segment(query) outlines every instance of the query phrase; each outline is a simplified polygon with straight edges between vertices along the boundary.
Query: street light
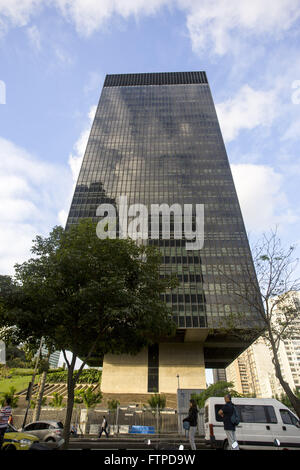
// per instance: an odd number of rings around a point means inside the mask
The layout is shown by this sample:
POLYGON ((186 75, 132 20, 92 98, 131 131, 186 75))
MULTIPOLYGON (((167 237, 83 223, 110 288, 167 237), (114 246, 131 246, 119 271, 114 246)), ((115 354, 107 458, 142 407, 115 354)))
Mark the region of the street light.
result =
POLYGON ((178 380, 178 389, 180 389, 179 378, 180 377, 178 373, 177 376, 176 376, 178 380))

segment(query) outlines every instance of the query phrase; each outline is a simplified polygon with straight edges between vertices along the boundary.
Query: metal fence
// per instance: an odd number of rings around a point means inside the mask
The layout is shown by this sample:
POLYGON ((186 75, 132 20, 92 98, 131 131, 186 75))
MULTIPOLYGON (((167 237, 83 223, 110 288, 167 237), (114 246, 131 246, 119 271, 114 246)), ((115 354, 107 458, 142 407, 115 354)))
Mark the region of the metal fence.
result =
MULTIPOLYGON (((112 411, 104 408, 87 409, 80 407, 74 408, 72 416, 72 425, 76 426, 79 434, 84 435, 97 435, 101 429, 101 425, 104 415, 107 419, 111 434, 117 435, 130 433, 132 426, 151 426, 154 430, 155 434, 176 434, 185 435, 185 431, 182 424, 183 419, 187 416, 188 411, 180 412, 174 409, 142 408, 134 405, 130 406, 119 406, 116 410, 112 411)), ((58 409, 42 408, 39 421, 47 420, 60 421, 64 423, 66 411, 66 408, 58 409)), ((24 409, 16 409, 13 414, 14 424, 17 428, 21 428, 24 417, 24 409)), ((198 436, 204 436, 204 414, 202 409, 198 414, 198 436)), ((32 421, 33 410, 30 410, 28 415, 27 424, 32 421)))
MULTIPOLYGON (((173 409, 159 409, 141 408, 134 406, 123 407, 121 405, 117 410, 113 411, 102 409, 90 410, 81 421, 81 428, 84 429, 84 433, 97 434, 101 428, 101 423, 105 415, 109 425, 111 434, 126 434, 131 432, 131 426, 150 426, 154 429, 155 434, 176 434, 185 435, 185 431, 183 427, 183 419, 187 416, 188 412, 179 412, 173 409)), ((198 436, 204 436, 204 414, 202 409, 198 414, 198 436)))

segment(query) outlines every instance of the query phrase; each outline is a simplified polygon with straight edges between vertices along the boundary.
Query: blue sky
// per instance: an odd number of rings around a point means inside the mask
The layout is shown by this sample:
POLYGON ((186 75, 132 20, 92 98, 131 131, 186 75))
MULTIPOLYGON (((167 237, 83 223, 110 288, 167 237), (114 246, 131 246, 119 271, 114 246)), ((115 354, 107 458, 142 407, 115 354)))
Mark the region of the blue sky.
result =
POLYGON ((254 239, 263 232, 277 225, 284 244, 299 242, 300 213, 299 204, 300 165, 299 154, 300 128, 300 0, 229 0, 0 0, 0 127, 0 273, 12 273, 14 262, 21 262, 28 257, 32 238, 38 233, 47 234, 54 225, 65 221, 94 111, 106 73, 117 73, 206 70, 215 102, 247 229, 254 239), (6 100, 3 104, 4 84, 6 88, 6 100))

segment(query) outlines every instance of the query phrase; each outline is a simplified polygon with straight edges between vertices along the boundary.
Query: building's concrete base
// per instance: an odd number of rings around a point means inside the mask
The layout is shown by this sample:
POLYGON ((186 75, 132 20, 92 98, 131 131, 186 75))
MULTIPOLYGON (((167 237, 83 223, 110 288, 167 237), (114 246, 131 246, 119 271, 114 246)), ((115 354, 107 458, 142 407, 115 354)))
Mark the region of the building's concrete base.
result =
MULTIPOLYGON (((159 393, 167 393, 176 394, 178 387, 178 375, 179 377, 179 387, 185 389, 206 389, 205 371, 203 349, 203 344, 198 342, 184 343, 159 343, 159 393)), ((127 355, 117 355, 109 354, 105 356, 103 363, 103 367, 101 389, 103 393, 121 393, 144 394, 148 393, 148 350, 145 349, 135 356, 127 355)))

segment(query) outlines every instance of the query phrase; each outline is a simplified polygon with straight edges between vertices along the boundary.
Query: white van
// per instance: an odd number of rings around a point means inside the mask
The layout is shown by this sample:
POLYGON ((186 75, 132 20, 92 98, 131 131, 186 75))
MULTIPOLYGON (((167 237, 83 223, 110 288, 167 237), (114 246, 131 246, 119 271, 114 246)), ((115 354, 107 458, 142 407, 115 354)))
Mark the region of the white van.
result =
MULTIPOLYGON (((236 436, 241 449, 251 449, 274 450, 274 440, 278 439, 280 443, 280 448, 293 449, 300 449, 300 422, 296 415, 289 410, 285 405, 275 399, 243 398, 232 398, 232 402, 236 407, 239 414, 240 423, 236 428, 236 436)), ((219 409, 225 404, 223 397, 212 397, 206 400, 204 409, 205 431, 205 439, 206 443, 218 448, 228 449, 229 448, 224 429, 222 419, 218 413, 219 409)))

